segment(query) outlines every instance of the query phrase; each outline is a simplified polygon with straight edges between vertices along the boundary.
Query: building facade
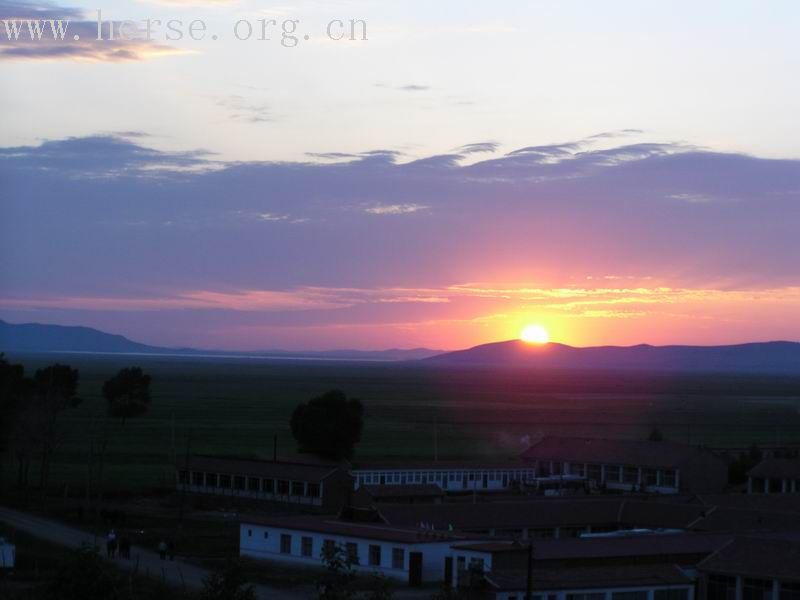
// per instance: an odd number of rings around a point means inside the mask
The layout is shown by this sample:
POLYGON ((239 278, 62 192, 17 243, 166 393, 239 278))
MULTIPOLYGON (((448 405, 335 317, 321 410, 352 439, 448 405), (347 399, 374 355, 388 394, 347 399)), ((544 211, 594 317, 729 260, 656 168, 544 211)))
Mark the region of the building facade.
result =
POLYGON ((789 494, 800 493, 800 458, 769 458, 764 460, 748 472, 748 484, 747 489, 749 494, 789 494))
POLYGON ((521 456, 534 469, 537 477, 571 477, 584 478, 592 484, 609 489, 669 494, 684 492, 701 493, 721 492, 727 485, 727 462, 705 448, 663 441, 612 440, 581 438, 546 437, 529 447, 521 456))
POLYGON ((178 459, 176 474, 177 490, 186 492, 302 505, 328 512, 335 512, 348 502, 352 491, 352 480, 346 469, 335 464, 260 460, 204 456, 195 455, 178 459))

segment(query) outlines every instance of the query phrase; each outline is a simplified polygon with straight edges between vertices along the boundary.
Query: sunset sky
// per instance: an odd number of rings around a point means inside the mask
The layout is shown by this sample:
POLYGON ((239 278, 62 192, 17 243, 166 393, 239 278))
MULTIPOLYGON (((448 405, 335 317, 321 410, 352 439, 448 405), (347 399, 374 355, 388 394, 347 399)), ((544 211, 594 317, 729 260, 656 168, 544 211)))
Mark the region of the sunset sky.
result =
POLYGON ((800 338, 800 35, 800 5, 793 1, 509 1, 505 2, 168 0, 51 4, 0 0, 0 18, 69 18, 81 42, 9 42, 0 24, 0 319, 91 326, 151 344, 225 349, 456 348, 516 337, 528 323, 542 324, 553 340, 575 345, 666 343, 710 344, 800 338), (109 20, 202 19, 219 39, 89 42, 96 8, 109 20), (279 29, 271 42, 234 40, 232 26, 241 19, 299 19, 297 48, 281 47, 279 29), (326 40, 326 23, 364 19, 369 40, 326 40))

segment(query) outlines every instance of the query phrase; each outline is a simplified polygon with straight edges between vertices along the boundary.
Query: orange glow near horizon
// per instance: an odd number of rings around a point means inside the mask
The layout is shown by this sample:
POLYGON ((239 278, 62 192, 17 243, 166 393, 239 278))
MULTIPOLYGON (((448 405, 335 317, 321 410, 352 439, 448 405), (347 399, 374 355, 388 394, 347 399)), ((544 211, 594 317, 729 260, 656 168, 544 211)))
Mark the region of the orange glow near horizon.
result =
POLYGON ((550 340, 550 336, 547 330, 543 326, 536 324, 526 326, 521 332, 520 339, 523 341, 530 344, 541 345, 547 344, 550 340))

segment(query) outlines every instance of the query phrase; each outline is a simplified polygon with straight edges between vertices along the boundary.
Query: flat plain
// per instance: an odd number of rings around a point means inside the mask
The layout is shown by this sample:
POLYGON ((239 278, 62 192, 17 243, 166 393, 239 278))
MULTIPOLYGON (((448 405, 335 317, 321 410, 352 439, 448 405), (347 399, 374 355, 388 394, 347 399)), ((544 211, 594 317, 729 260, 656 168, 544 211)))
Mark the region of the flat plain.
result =
POLYGON ((8 359, 25 364, 27 373, 55 361, 79 368, 81 405, 65 413, 61 422, 63 442, 54 465, 52 484, 81 487, 85 481, 89 439, 108 426, 109 443, 105 477, 110 488, 122 490, 169 488, 173 480, 173 456, 188 452, 272 457, 274 435, 278 434, 278 455, 286 458, 296 452, 288 423, 293 406, 329 389, 338 388, 362 400, 366 408, 365 429, 354 460, 405 457, 420 459, 511 457, 545 434, 643 439, 657 426, 667 439, 722 448, 748 448, 753 442, 764 445, 800 443, 800 377, 626 372, 566 372, 443 368, 423 363, 368 363, 364 362, 158 357, 153 356, 65 354, 33 355, 11 354, 8 359), (104 380, 125 366, 140 366, 152 376, 152 405, 147 415, 126 422, 106 421, 101 390, 104 380))

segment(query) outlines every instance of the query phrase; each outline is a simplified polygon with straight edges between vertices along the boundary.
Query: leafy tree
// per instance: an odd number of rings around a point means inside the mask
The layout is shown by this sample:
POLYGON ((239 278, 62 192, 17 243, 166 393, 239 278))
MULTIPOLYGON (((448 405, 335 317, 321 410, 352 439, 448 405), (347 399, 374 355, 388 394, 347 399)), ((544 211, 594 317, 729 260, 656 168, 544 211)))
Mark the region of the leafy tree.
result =
POLYGON ((320 600, 349 600, 353 598, 355 593, 353 586, 356 576, 354 567, 358 560, 351 556, 342 545, 333 543, 329 544, 325 543, 321 552, 322 561, 326 569, 325 574, 316 582, 320 600))
POLYGON ((67 365, 55 364, 36 371, 33 379, 34 391, 34 401, 30 408, 36 412, 32 417, 41 449, 41 475, 40 484, 43 490, 48 486, 50 461, 61 440, 58 425, 59 416, 65 410, 78 406, 82 401, 77 395, 79 372, 67 365))
POLYGON ((253 586, 248 584, 245 578, 242 563, 237 560, 227 560, 225 565, 211 573, 203 582, 203 589, 199 595, 199 600, 256 600, 256 594, 253 586))
POLYGON ((151 402, 150 387, 151 379, 149 375, 145 374, 141 368, 122 368, 116 375, 105 382, 103 388, 103 395, 108 404, 108 412, 109 416, 122 419, 123 426, 126 419, 144 415, 147 411, 151 402))
POLYGON ((392 585, 388 578, 381 574, 377 573, 370 576, 367 586, 366 600, 392 600, 394 595, 392 585))
POLYGON ((292 433, 298 443, 300 452, 308 452, 324 457, 338 459, 352 457, 354 447, 360 440, 363 427, 363 405, 359 399, 348 399, 344 392, 333 389, 320 396, 312 399, 307 403, 299 404, 293 411, 290 424, 292 433))
POLYGON ((114 600, 123 598, 124 583, 118 574, 105 562, 96 549, 86 546, 77 552, 70 553, 70 558, 59 571, 54 579, 48 587, 46 597, 61 600, 114 600))
MULTIPOLYGON (((23 400, 30 390, 30 381, 25 378, 23 365, 9 363, 6 359, 4 354, 0 354, 0 456, 8 449, 23 406, 23 400)), ((4 481, 2 471, 0 471, 0 482, 4 481)), ((5 462, 0 460, 0 470, 5 462)))

